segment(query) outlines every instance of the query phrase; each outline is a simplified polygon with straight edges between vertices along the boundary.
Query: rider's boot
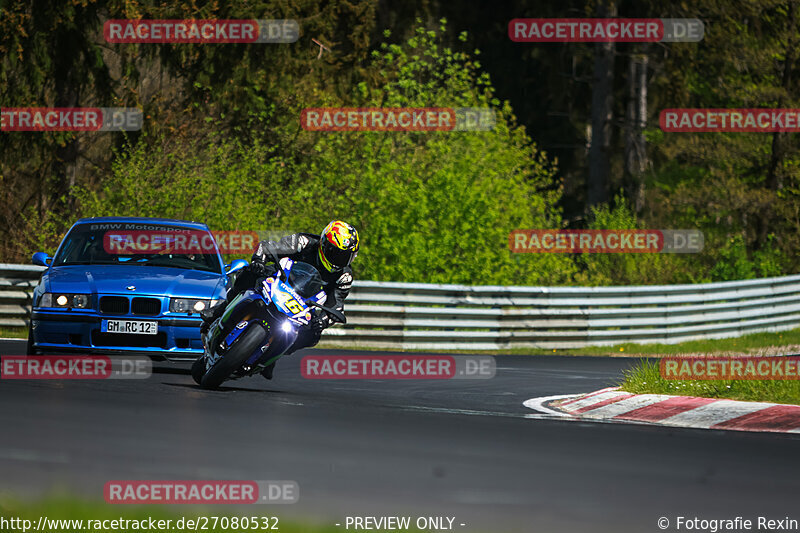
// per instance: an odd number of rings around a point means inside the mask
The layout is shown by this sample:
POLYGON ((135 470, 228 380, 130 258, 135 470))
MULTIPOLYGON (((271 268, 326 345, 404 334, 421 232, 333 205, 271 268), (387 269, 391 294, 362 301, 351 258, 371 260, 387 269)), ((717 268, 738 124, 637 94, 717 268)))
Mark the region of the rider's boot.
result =
POLYGON ((265 379, 270 380, 272 379, 275 365, 275 364, 274 360, 273 362, 264 368, 261 372, 261 374, 265 379))

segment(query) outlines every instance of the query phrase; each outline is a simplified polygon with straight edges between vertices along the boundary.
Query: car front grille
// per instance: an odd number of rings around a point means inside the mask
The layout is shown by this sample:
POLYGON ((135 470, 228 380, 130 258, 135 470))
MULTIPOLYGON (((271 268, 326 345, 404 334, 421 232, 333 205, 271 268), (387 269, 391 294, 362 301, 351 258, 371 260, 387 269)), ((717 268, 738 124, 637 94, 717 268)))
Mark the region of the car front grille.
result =
POLYGON ((106 333, 96 330, 91 333, 91 342, 93 346, 108 347, 114 347, 159 348, 166 349, 166 333, 160 332, 155 335, 123 334, 119 333, 106 333))
POLYGON ((148 315, 152 316, 159 315, 161 310, 161 300, 154 298, 135 297, 132 301, 132 313, 136 315, 148 315))
POLYGON ((110 314, 128 314, 129 308, 129 303, 128 298, 120 296, 102 296, 99 301, 100 302, 99 307, 101 313, 110 314))

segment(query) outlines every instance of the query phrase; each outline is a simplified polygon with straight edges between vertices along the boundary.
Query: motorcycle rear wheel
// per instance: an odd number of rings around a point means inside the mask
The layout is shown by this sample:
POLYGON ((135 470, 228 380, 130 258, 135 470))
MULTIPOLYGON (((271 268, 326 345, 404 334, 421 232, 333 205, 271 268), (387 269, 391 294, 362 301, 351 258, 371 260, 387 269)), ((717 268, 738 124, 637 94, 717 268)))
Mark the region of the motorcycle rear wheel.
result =
POLYGON ((252 325, 238 338, 236 342, 215 365, 210 368, 203 376, 199 385, 205 389, 215 389, 221 384, 251 356, 257 349, 263 345, 267 337, 267 332, 259 325, 252 325))
POLYGON ((202 385, 202 379, 206 369, 205 364, 205 356, 201 356, 196 359, 192 365, 191 370, 191 374, 194 380, 198 385, 202 385))

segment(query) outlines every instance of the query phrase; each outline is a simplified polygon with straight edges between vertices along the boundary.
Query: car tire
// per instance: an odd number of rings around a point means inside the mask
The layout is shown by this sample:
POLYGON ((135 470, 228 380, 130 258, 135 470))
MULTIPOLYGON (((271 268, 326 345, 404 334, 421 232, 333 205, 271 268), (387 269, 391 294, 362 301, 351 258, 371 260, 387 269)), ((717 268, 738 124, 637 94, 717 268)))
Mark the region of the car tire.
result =
POLYGON ((259 325, 255 324, 250 327, 239 337, 235 343, 224 355, 219 361, 206 372, 201 381, 201 387, 205 389, 215 389, 223 382, 249 358, 265 341, 267 337, 267 332, 259 325))
POLYGON ((29 333, 26 348, 26 355, 38 355, 37 351, 34 347, 34 344, 32 332, 32 328, 29 327, 29 333))
POLYGON ((192 377, 197 384, 200 385, 202 384, 202 379, 204 375, 206 370, 205 365, 205 356, 201 356, 196 359, 192 365, 191 369, 191 373, 192 377))

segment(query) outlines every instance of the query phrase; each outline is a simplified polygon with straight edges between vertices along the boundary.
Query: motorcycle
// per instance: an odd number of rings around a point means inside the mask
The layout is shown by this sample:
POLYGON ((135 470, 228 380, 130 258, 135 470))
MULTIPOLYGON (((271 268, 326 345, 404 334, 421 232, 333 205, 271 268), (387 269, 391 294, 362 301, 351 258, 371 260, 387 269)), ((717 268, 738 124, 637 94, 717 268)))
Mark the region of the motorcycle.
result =
POLYGON ((259 280, 256 287, 244 291, 230 302, 222 316, 215 320, 203 336, 204 353, 193 364, 191 372, 194 381, 204 389, 214 389, 227 380, 239 379, 257 374, 280 358, 296 339, 300 328, 308 326, 316 313, 326 313, 335 322, 347 323, 342 311, 324 306, 327 295, 323 289, 324 284, 318 270, 310 264, 274 257, 275 273, 259 280))

